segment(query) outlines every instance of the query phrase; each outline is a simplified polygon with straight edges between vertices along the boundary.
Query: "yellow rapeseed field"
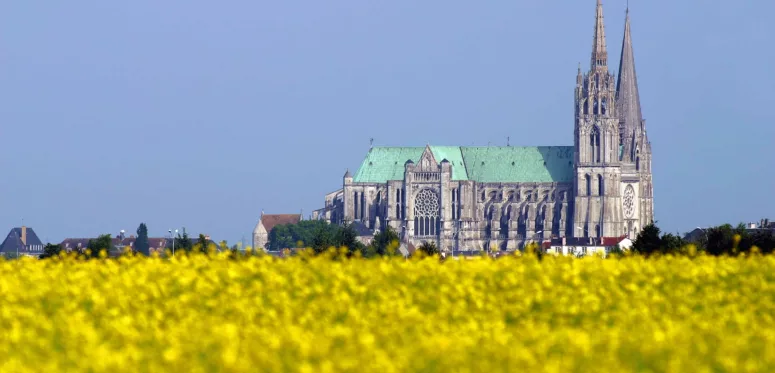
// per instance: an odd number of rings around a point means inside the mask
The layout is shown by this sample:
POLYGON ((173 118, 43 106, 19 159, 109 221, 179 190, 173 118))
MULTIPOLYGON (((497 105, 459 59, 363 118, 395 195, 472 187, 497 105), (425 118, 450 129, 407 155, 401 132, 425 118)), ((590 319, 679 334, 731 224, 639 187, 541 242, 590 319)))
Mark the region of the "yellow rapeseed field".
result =
POLYGON ((278 260, 265 256, 233 261, 225 257, 180 256, 171 260, 156 258, 125 258, 114 260, 36 260, 0 261, 0 372, 579 372, 775 372, 775 257, 757 256, 745 258, 683 257, 604 259, 545 258, 541 260, 531 257, 440 261, 436 260, 291 258, 278 260))

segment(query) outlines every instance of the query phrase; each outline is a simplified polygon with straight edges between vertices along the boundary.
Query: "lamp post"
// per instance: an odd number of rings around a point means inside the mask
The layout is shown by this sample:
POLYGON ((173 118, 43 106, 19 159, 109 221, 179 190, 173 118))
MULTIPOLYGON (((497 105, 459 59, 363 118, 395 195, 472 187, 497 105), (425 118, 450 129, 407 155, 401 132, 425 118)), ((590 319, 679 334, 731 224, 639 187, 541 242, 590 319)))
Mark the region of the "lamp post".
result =
MULTIPOLYGON (((168 230, 170 237, 172 241, 172 254, 174 257, 175 253, 175 237, 173 234, 172 228, 168 230)), ((175 235, 177 235, 178 231, 176 228, 174 231, 175 235)))

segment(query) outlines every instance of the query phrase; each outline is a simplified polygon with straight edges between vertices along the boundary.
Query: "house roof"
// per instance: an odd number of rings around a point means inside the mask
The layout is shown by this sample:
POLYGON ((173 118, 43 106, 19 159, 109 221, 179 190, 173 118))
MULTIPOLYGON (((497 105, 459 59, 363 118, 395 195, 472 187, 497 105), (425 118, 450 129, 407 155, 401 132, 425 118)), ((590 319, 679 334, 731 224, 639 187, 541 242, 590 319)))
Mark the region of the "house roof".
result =
POLYGON ((271 233, 272 229, 277 225, 290 224, 295 224, 301 221, 301 214, 264 214, 261 218, 260 224, 262 224, 267 233, 271 233))
POLYGON ((574 237, 556 238, 551 240, 551 245, 554 246, 594 246, 598 247, 603 246, 607 247, 614 246, 623 242, 628 236, 622 236, 620 237, 604 237, 600 238, 590 237, 574 237))
MULTIPOLYGON (((5 252, 16 252, 18 247, 19 250, 24 250, 25 244, 21 241, 22 231, 22 227, 16 227, 11 230, 0 246, 0 251, 5 252)), ((43 246, 43 244, 33 229, 29 227, 26 227, 26 246, 43 246)))
MULTIPOLYGON (((477 147, 429 146, 436 160, 446 159, 452 165, 452 180, 471 180, 479 182, 571 182, 573 177, 573 146, 523 147, 477 147)), ((354 182, 382 183, 391 180, 403 180, 406 161, 418 162, 426 147, 375 147, 370 150, 353 178, 354 182)))

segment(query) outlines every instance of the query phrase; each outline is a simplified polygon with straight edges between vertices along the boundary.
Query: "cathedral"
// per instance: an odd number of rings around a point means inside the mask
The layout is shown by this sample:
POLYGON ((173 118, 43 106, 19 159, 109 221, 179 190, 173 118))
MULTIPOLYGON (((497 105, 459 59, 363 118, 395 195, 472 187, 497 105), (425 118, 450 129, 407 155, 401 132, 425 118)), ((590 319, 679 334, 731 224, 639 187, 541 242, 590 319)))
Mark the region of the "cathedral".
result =
POLYGON ((442 251, 479 251, 496 247, 501 250, 519 250, 529 243, 566 237, 578 240, 618 237, 634 238, 643 227, 653 221, 653 193, 650 144, 641 111, 630 28, 629 9, 626 18, 618 76, 609 71, 602 3, 598 0, 589 70, 584 74, 579 66, 575 84, 574 105, 574 145, 570 146, 515 147, 509 146, 466 147, 462 146, 372 147, 355 173, 345 172, 342 188, 325 196, 325 207, 313 213, 313 217, 337 224, 351 223, 369 235, 392 226, 405 244, 417 246, 425 241, 434 241, 442 251))

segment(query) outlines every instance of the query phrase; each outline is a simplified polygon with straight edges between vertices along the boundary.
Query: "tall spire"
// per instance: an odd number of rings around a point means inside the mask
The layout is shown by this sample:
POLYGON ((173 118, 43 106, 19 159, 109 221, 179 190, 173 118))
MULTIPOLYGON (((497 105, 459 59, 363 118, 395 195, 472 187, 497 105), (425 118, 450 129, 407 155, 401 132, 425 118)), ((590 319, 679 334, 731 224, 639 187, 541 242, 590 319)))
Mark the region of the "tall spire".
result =
MULTIPOLYGON (((642 117, 635 65, 633 48, 631 36, 630 18, 628 8, 626 16, 625 27, 616 94, 617 113, 619 114, 620 122, 620 131, 623 139, 632 138, 639 129, 642 121, 642 117)), ((632 159, 633 146, 636 146, 628 141, 623 144, 625 146, 624 153, 625 159, 632 159)))
POLYGON ((596 14, 596 18, 593 43, 593 49, 591 59, 591 70, 595 71, 597 66, 605 68, 607 67, 607 52, 605 35, 605 31, 603 11, 601 0, 597 0, 596 14))

